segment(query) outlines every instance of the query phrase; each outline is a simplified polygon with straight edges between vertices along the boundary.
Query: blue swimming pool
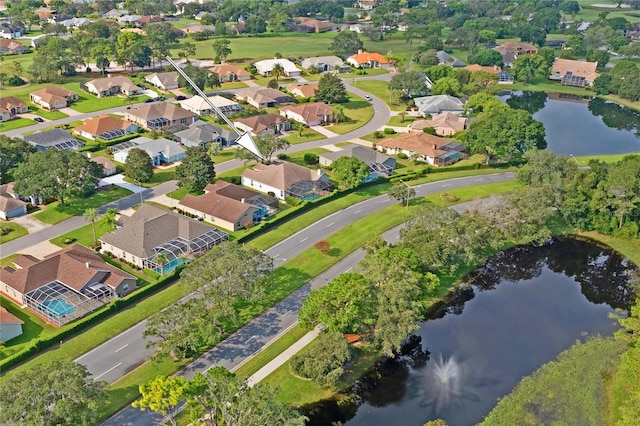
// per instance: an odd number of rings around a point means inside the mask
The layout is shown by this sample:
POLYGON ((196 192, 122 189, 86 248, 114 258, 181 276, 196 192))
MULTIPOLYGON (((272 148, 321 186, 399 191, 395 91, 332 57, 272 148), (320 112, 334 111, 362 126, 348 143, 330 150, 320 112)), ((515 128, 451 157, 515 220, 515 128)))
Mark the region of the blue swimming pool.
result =
POLYGON ((56 318, 63 317, 72 313, 75 312, 76 308, 75 306, 68 303, 64 300, 60 299, 56 299, 43 302, 44 311, 50 316, 56 318))
POLYGON ((183 258, 176 258, 167 263, 163 265, 163 271, 161 271, 159 267, 154 270, 158 273, 164 274, 168 273, 172 271, 176 268, 186 262, 183 258))

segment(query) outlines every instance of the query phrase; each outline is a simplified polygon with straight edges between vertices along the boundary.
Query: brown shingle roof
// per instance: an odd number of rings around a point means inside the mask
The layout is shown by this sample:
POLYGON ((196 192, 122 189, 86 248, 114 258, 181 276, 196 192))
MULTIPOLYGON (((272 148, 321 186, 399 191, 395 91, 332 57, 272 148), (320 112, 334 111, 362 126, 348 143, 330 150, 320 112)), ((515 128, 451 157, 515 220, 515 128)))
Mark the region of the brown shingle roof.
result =
POLYGON ((386 139, 377 143, 378 146, 390 148, 400 148, 405 150, 422 154, 430 157, 435 158, 445 153, 445 151, 440 149, 441 146, 451 142, 450 140, 424 133, 407 133, 394 138, 386 139))
POLYGON ((125 129, 131 125, 131 124, 124 120, 114 117, 106 115, 102 115, 100 116, 86 119, 83 124, 75 128, 76 132, 80 130, 93 135, 99 135, 109 131, 112 131, 118 129, 125 129))
POLYGON ((294 83, 290 84, 286 87, 287 91, 292 92, 297 89, 303 97, 311 97, 315 96, 315 92, 318 88, 319 83, 312 83, 302 84, 294 83))
POLYGON ((415 121, 411 124, 411 128, 417 130, 421 130, 427 127, 431 127, 435 128, 442 127, 451 129, 456 132, 462 130, 464 130, 468 119, 449 112, 448 112, 435 115, 433 119, 429 120, 419 120, 415 121))
POLYGON ((218 64, 208 69, 210 72, 225 76, 230 74, 234 74, 238 76, 250 76, 251 74, 247 71, 241 68, 231 64, 218 64))
POLYGON ((80 245, 76 244, 68 248, 54 253, 35 263, 32 259, 26 258, 21 259, 24 268, 9 272, 5 269, 1 280, 20 293, 25 294, 55 280, 59 281, 79 292, 86 285, 92 283, 96 276, 101 276, 101 282, 115 289, 124 279, 132 279, 132 276, 108 264, 92 251, 80 245), (105 275, 103 271, 109 271, 105 275))
POLYGON ((464 69, 466 69, 472 72, 481 71, 489 72, 490 73, 494 74, 498 74, 503 70, 499 67, 494 65, 495 66, 483 66, 476 64, 472 64, 464 67, 464 69))
POLYGON ((0 195, 0 211, 8 212, 8 211, 25 206, 27 203, 19 199, 16 199, 11 196, 7 195, 0 195))
POLYGON ((104 235, 101 240, 116 247, 143 259, 150 257, 155 253, 151 250, 177 237, 181 237, 187 240, 191 240, 212 230, 210 226, 167 210, 148 204, 143 204, 131 217, 121 216, 122 228, 104 235))
POLYGON ((100 156, 96 156, 98 157, 91 157, 90 160, 91 161, 101 165, 104 169, 112 169, 116 168, 116 166, 114 162, 110 159, 106 157, 100 156))
POLYGON ((86 83, 91 84, 100 92, 108 91, 112 87, 117 86, 126 91, 140 90, 129 78, 122 76, 113 76, 109 77, 92 80, 86 83))
POLYGON ((307 103, 299 105, 293 106, 286 106, 281 108, 281 111, 290 111, 299 115, 303 118, 305 122, 313 121, 318 119, 318 117, 330 116, 333 112, 331 107, 321 102, 317 102, 313 103, 307 103))
POLYGON ((0 98, 0 108, 8 109, 15 108, 27 108, 27 105, 25 101, 17 97, 11 96, 7 97, 0 98))
POLYGON ((564 76, 569 71, 575 76, 585 77, 586 80, 593 82, 600 74, 596 72, 597 62, 589 62, 565 59, 560 58, 556 58, 553 64, 551 72, 559 74, 560 76, 564 76))
POLYGON ((273 114, 265 114, 261 115, 235 119, 236 121, 245 125, 251 128, 253 133, 259 134, 261 132, 267 129, 272 128, 276 125, 285 122, 289 121, 288 119, 279 115, 273 114))
POLYGON ((23 321, 14 315, 7 311, 5 307, 0 307, 0 323, 5 324, 24 324, 24 321, 23 321))
POLYGON ((239 219, 249 210, 258 210, 258 208, 250 204, 235 200, 221 195, 214 192, 208 192, 199 196, 188 194, 178 203, 183 206, 188 207, 226 221, 235 223, 239 219))
POLYGON ((288 190, 294 184, 301 181, 316 181, 320 179, 322 175, 317 170, 313 170, 290 162, 280 162, 268 165, 260 164, 255 165, 253 169, 246 169, 242 174, 242 176, 281 190, 288 190))
POLYGON ((228 182, 221 180, 217 180, 215 183, 209 184, 204 188, 204 192, 209 192, 216 193, 225 197, 233 199, 239 201, 243 199, 248 199, 255 196, 260 194, 259 192, 237 185, 232 184, 228 182))
POLYGON ((77 94, 77 93, 62 87, 50 86, 31 92, 31 94, 36 96, 43 97, 48 94, 62 98, 70 97, 77 94))
POLYGON ((134 109, 127 110, 126 113, 144 120, 149 120, 162 117, 172 121, 197 117, 197 114, 182 108, 176 105, 165 102, 156 102, 158 103, 145 104, 141 105, 134 109))

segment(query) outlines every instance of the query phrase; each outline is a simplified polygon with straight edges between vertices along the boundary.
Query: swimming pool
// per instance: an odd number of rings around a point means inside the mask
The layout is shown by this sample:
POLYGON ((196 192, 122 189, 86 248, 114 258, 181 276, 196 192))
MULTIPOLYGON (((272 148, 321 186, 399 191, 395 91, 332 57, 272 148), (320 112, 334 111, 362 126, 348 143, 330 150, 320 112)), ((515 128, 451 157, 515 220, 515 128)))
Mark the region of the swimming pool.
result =
POLYGON ((52 299, 54 300, 49 300, 42 303, 43 308, 41 309, 44 311, 50 316, 56 318, 62 317, 71 314, 77 310, 75 306, 68 303, 64 300, 60 299, 52 299))

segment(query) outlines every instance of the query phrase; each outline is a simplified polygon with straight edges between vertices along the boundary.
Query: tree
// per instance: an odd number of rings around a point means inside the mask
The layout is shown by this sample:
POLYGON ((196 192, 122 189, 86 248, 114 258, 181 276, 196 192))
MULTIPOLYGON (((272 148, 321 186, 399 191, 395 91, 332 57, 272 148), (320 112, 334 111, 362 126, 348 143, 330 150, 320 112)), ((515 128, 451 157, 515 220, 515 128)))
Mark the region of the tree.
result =
POLYGON ((324 1, 320 7, 320 13, 326 17, 327 19, 336 21, 342 19, 344 16, 344 7, 337 1, 324 1))
POLYGON ((318 87, 315 91, 316 98, 328 104, 346 102, 348 99, 348 95, 340 77, 330 73, 322 75, 318 83, 318 87))
POLYGON ((274 4, 269 12, 269 23, 272 31, 277 34, 287 30, 287 24, 289 20, 289 16, 285 7, 279 4, 274 4))
POLYGON ((258 16, 251 16, 245 20, 245 29, 248 33, 253 34, 257 34, 266 33, 267 25, 264 19, 263 19, 258 16))
POLYGON ((214 41, 212 45, 213 50, 215 55, 213 60, 216 62, 223 62, 232 52, 229 46, 231 41, 225 38, 223 38, 214 41))
POLYGON ((138 148, 132 148, 127 155, 124 167, 124 175, 136 183, 145 183, 150 181, 153 175, 153 166, 150 157, 147 152, 138 148))
POLYGON ((94 239, 94 246, 97 246, 97 236, 96 232, 95 223, 100 217, 100 215, 97 209, 95 208, 89 208, 84 211, 83 216, 86 220, 90 221, 92 227, 94 239))
POLYGON ((214 164, 211 159, 206 150, 200 146, 186 148, 185 157, 175 170, 175 177, 179 188, 186 188, 190 191, 202 191, 206 185, 211 182, 215 176, 214 164))
MULTIPOLYGON (((210 86, 208 87, 220 86, 220 82, 216 73, 209 74, 205 69, 193 66, 189 64, 182 69, 184 71, 200 90, 204 91, 205 87, 210 86)), ((197 91, 181 76, 179 76, 179 83, 181 87, 184 87, 184 90, 191 94, 197 94, 197 91)))
POLYGON ((155 256, 154 261, 160 266, 161 274, 162 275, 164 275, 164 267, 169 261, 168 256, 164 253, 160 253, 155 256))
POLYGON ((428 92, 425 80, 418 71, 407 71, 396 74, 392 77, 389 85, 389 89, 401 92, 404 98, 406 99, 418 96, 425 96, 428 92))
POLYGON ((484 66, 493 66, 495 65, 499 67, 503 67, 503 60, 502 56, 499 52, 492 49, 480 49, 470 60, 470 62, 484 66))
POLYGON ((264 155, 264 160, 259 159, 256 155, 247 150, 242 149, 236 150, 236 157, 241 159, 250 160, 258 160, 263 161, 266 163, 270 163, 274 153, 280 150, 285 150, 290 146, 289 142, 281 138, 274 134, 266 134, 263 136, 254 137, 254 141, 258 149, 264 155))
POLYGON ((86 197, 96 189, 103 172, 102 167, 98 164, 89 160, 86 156, 72 151, 51 149, 30 154, 25 161, 19 164, 14 173, 15 192, 29 196, 36 195, 46 199, 57 197, 61 204, 65 204, 69 197, 86 197))
POLYGON ((542 123, 533 119, 529 112, 522 110, 514 110, 505 105, 500 107, 496 106, 484 113, 475 121, 471 125, 464 137, 465 146, 473 153, 480 153, 510 160, 515 153, 524 153, 535 148, 540 149, 546 148, 545 131, 542 123))
POLYGON ((342 333, 322 333, 318 337, 316 342, 303 354, 298 353, 290 359, 290 367, 293 373, 313 381, 323 386, 335 386, 344 372, 344 364, 351 359, 352 355, 345 337, 342 333))
POLYGON ((221 366, 214 366, 204 374, 198 373, 187 384, 186 394, 194 415, 210 426, 237 425, 265 425, 304 426, 306 418, 298 413, 296 409, 275 401, 272 390, 259 384, 250 388, 245 380, 239 378, 221 366))
POLYGON ((339 158, 332 163, 333 177, 342 186, 346 188, 354 188, 361 184, 363 180, 370 176, 369 166, 363 161, 354 157, 343 156, 339 158))
POLYGON ((389 189, 387 193, 389 196, 399 201, 403 204, 406 204, 407 208, 411 198, 415 197, 416 193, 415 189, 403 182, 395 182, 389 189))
POLYGON ((178 426, 175 417, 178 413, 178 409, 180 405, 185 399, 186 381, 183 376, 158 376, 153 380, 139 386, 141 398, 133 402, 132 406, 143 411, 149 409, 160 414, 174 426, 178 426))
POLYGON ((348 117, 346 115, 344 111, 344 106, 340 105, 335 105, 333 108, 333 121, 336 123, 340 123, 348 121, 348 117))
POLYGON ((189 62, 188 58, 196 54, 196 46, 192 43, 188 42, 184 42, 181 46, 181 48, 178 53, 178 56, 181 57, 185 58, 187 62, 189 62))
POLYGON ((106 388, 106 383, 101 381, 94 381, 86 367, 68 360, 56 360, 35 365, 23 371, 7 374, 0 389, 0 423, 7 424, 57 425, 61 424, 72 425, 88 425, 97 424, 98 409, 102 406, 107 397, 106 388))
POLYGON ((443 95, 441 94, 456 95, 461 91, 462 87, 459 81, 452 77, 445 77, 438 80, 432 85, 431 89, 432 95, 443 95))
POLYGON ((305 123, 296 121, 293 121, 292 124, 292 128, 298 132, 299 137, 303 137, 302 136, 304 130, 307 126, 305 123))
POLYGON ((541 47, 545 44, 547 34, 544 29, 534 25, 527 23, 522 26, 519 33, 522 42, 529 42, 541 47))
POLYGON ((363 49, 363 42, 359 38, 357 33, 349 31, 343 31, 333 38, 330 48, 330 50, 339 56, 344 57, 357 53, 361 49, 363 49))
POLYGON ((24 162, 26 157, 31 153, 35 151, 35 149, 32 145, 20 138, 11 138, 5 135, 0 135, 0 184, 4 184, 7 177, 7 173, 10 169, 15 167, 20 163, 24 162))
POLYGON ((539 55, 522 55, 517 58, 513 64, 513 74, 517 81, 524 81, 527 85, 533 77, 548 77, 550 73, 550 68, 543 56, 539 55))
POLYGON ((270 76, 273 77, 278 83, 279 78, 286 75, 284 68, 279 62, 276 62, 273 66, 272 71, 271 69, 270 76))
POLYGON ((115 229, 117 224, 116 215, 118 214, 118 210, 112 207, 107 209, 103 216, 103 219, 110 229, 115 229))
POLYGON ((330 332, 355 333, 366 331, 374 323, 374 303, 372 289, 367 281, 362 275, 354 273, 346 273, 338 276, 326 286, 311 291, 308 298, 304 301, 298 317, 301 327, 311 329, 318 325, 323 325, 325 330, 330 332))

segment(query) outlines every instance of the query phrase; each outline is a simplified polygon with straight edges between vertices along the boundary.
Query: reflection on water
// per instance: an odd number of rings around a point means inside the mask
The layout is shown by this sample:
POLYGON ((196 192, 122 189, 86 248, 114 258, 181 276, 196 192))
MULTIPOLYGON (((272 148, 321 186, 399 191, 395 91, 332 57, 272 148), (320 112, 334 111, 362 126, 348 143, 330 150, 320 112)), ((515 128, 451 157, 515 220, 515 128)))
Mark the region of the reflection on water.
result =
POLYGON ((590 155, 640 152, 640 112, 625 107, 621 105, 598 98, 592 98, 569 95, 547 94, 543 92, 507 92, 497 97, 513 108, 523 109, 531 113, 535 119, 543 122, 546 132, 547 148, 557 154, 568 155, 590 155))
POLYGON ((451 294, 446 303, 434 308, 426 321, 403 349, 401 356, 381 361, 377 368, 356 385, 353 393, 345 395, 347 404, 328 400, 306 409, 312 425, 331 425, 335 420, 349 425, 422 425, 429 420, 441 418, 451 425, 472 425, 478 423, 495 406, 497 399, 509 393, 523 376, 528 375, 580 339, 589 334, 611 335, 617 326, 608 316, 613 307, 628 308, 635 295, 634 287, 628 284, 637 274, 635 267, 612 250, 584 241, 568 239, 556 240, 542 247, 523 247, 512 249, 494 257, 467 277, 467 284, 451 294))

